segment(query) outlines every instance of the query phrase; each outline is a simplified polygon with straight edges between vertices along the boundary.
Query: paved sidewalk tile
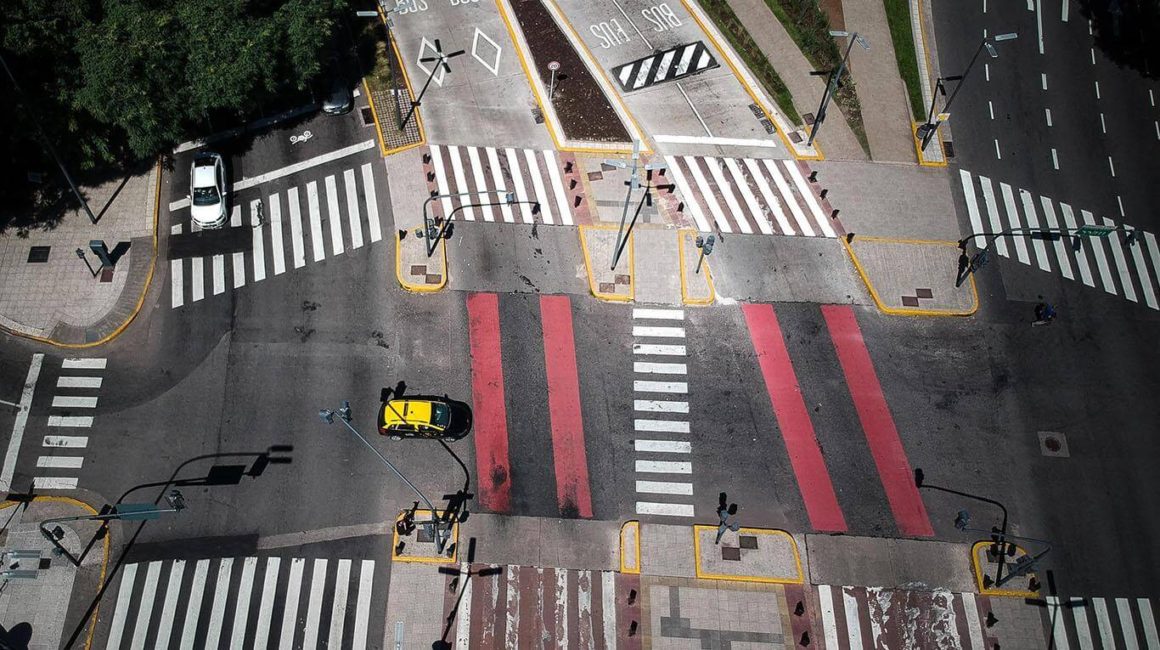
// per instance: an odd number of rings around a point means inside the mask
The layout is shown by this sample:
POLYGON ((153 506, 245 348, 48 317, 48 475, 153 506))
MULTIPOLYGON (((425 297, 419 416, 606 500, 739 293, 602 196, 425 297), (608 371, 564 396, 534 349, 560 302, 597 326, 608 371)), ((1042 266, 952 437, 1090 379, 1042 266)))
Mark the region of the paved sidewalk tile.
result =
POLYGON ((890 314, 909 315, 971 315, 979 305, 973 277, 966 277, 957 287, 963 254, 953 242, 926 242, 857 237, 849 245, 851 257, 871 291, 880 310, 890 314))
POLYGON ((154 214, 158 172, 155 166, 134 175, 111 180, 99 186, 81 188, 92 210, 98 217, 97 225, 92 224, 85 212, 79 208, 71 210, 53 227, 22 232, 12 228, 0 235, 0 275, 5 279, 0 285, 0 326, 11 331, 65 343, 84 343, 98 340, 112 333, 131 317, 143 292, 153 260, 154 214), (94 276, 90 269, 96 270, 101 263, 89 249, 90 240, 103 240, 110 252, 122 241, 129 247, 118 260, 108 282, 94 276), (48 257, 42 261, 29 261, 35 249, 48 257), (77 256, 78 249, 85 255, 84 261, 77 256))

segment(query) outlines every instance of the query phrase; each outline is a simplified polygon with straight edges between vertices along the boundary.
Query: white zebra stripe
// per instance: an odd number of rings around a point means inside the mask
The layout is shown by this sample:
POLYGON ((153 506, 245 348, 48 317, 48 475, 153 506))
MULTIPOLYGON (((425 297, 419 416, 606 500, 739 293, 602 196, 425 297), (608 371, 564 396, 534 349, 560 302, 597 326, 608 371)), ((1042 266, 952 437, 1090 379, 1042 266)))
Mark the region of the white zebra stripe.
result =
POLYGON ((313 261, 317 262, 325 259, 325 250, 323 238, 319 197, 317 182, 311 181, 306 185, 307 204, 309 216, 310 235, 312 247, 313 261))
POLYGON ((647 412, 682 413, 687 414, 689 410, 688 402, 674 401, 652 400, 634 400, 634 410, 638 411, 647 412))
POLYGON ((634 427, 635 431, 650 432, 683 433, 687 434, 690 433, 690 423, 683 421, 657 420, 644 419, 634 419, 634 427))
POLYGON ((706 163, 719 191, 740 231, 745 234, 752 234, 752 228, 744 217, 744 214, 731 189, 731 185, 724 175, 721 169, 723 162, 714 157, 704 157, 706 163))
MULTIPOLYGON (((1090 246, 1096 260, 1097 267, 1104 290, 1108 293, 1115 295, 1116 292, 1110 269, 1108 265, 1107 258, 1103 248, 1102 238, 1094 237, 1086 237, 1082 240, 1086 246, 1090 246)), ((1085 210, 1081 210, 1082 217, 1085 224, 1092 225, 1096 224, 1094 216, 1091 212, 1085 210)))
POLYGON ((644 494, 663 494, 685 496, 693 496, 693 487, 691 483, 681 482, 669 482, 636 480, 636 492, 644 494))
MULTIPOLYGON (((1069 258, 1067 252, 1066 235, 1056 236, 1053 242, 1056 256, 1056 260, 1065 278, 1074 280, 1074 276, 1069 258)), ((1044 214, 1046 222, 1049 228, 1057 230, 1059 226, 1051 199, 1045 196, 1040 196, 1041 203, 1044 210, 1044 214)))
MULTIPOLYGON (((979 176, 980 188, 983 194, 984 200, 987 210, 992 233, 998 233, 1005 230, 1002 221, 991 180, 987 177, 983 176, 979 176)), ((1008 257, 1009 253, 1005 238, 1001 237, 996 237, 994 241, 996 249, 1001 256, 1008 257)))
MULTIPOLYGON (((1124 296, 1129 300, 1133 302, 1139 302, 1132 279, 1128 269, 1123 249, 1125 245, 1121 233, 1117 231, 1110 234, 1107 240, 1111 249, 1112 255, 1119 275, 1124 296)), ((1105 226, 1116 227, 1115 223, 1109 219, 1105 218, 1103 220, 1105 226)))
POLYGON ((684 160, 697 185, 700 195, 712 214, 719 230, 725 233, 733 233, 732 228, 715 197, 713 190, 697 162, 697 158, 693 156, 683 156, 684 160))
POLYGON ((769 208, 773 214, 783 235, 792 235, 796 234, 785 215, 777 198, 762 172, 760 167, 755 160, 746 158, 744 162, 751 176, 757 184, 758 189, 769 208))
MULTIPOLYGON (((1020 188, 1020 197, 1023 205, 1024 211, 1029 227, 1036 230, 1040 229, 1038 218, 1032 194, 1020 188)), ((1032 238, 1031 240, 1038 266, 1043 271, 1050 272, 1051 268, 1047 254, 1045 242, 1039 238, 1032 238)))

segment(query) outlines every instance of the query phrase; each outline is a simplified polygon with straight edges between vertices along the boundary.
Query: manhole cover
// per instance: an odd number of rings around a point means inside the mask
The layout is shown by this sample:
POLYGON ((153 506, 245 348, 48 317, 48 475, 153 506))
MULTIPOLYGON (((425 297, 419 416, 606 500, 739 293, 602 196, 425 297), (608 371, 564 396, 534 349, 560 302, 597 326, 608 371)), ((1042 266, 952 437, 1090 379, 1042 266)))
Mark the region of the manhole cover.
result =
POLYGON ((1041 455, 1049 457, 1069 457, 1069 451, 1065 434, 1054 432, 1039 431, 1038 435, 1040 443, 1041 455))
POLYGON ((49 246, 32 246, 29 253, 27 261, 29 263, 44 263, 48 261, 51 247, 49 246))
POLYGON ((723 560, 740 561, 741 557, 741 549, 736 547, 723 546, 721 549, 722 558, 723 560))
POLYGON ((361 118, 364 126, 369 126, 374 123, 374 119, 372 109, 369 107, 362 107, 360 110, 361 118))
POLYGON ((748 535, 743 535, 739 537, 739 547, 745 549, 758 549, 758 540, 756 536, 748 535))
POLYGON ((589 181, 599 181, 603 179, 603 173, 600 171, 594 171, 587 174, 589 181))

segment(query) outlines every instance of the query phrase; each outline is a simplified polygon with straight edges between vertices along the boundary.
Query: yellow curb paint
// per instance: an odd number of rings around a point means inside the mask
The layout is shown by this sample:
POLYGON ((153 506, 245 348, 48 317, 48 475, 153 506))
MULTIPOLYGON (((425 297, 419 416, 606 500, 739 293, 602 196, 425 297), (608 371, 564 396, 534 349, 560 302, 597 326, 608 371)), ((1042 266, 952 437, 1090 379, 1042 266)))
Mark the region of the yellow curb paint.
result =
MULTIPOLYGON (((980 595, 1025 598, 1039 598, 1040 594, 1027 590, 988 589, 984 587, 983 578, 984 573, 980 564, 978 549, 985 546, 989 546, 993 543, 988 540, 977 541, 971 548, 971 555, 973 570, 980 595)), ((1026 551, 1017 545, 1013 545, 1017 550, 1017 555, 1027 555, 1026 551)), ((1037 575, 1033 572, 1029 572, 1025 577, 1038 579, 1037 575)))
POLYGON ((387 152, 385 141, 372 94, 364 77, 362 83, 364 91, 368 100, 368 104, 371 110, 376 131, 381 155, 385 157, 387 152))
MULTIPOLYGON (((78 506, 85 510, 92 515, 98 514, 98 510, 87 503, 71 497, 61 496, 33 495, 32 501, 40 501, 66 503, 78 506)), ((104 553, 98 580, 96 592, 99 593, 104 586, 107 575, 107 568, 110 555, 111 534, 106 534, 103 539, 103 549, 104 553)), ((94 609, 90 619, 89 627, 86 637, 84 649, 89 650, 92 644, 96 626, 99 619, 99 603, 94 609)), ((6 499, 0 506, 1 510, 24 503, 6 499)))
POLYGON ((921 148, 921 140, 915 134, 921 123, 916 122, 912 124, 912 136, 918 161, 921 166, 938 168, 943 167, 947 167, 947 161, 942 139, 940 134, 936 133, 935 138, 942 152, 942 161, 927 161, 921 148))
POLYGON ((793 554, 797 574, 797 578, 789 578, 762 576, 752 576, 728 574, 714 574, 703 571, 701 567, 700 532, 709 530, 715 534, 718 527, 710 525, 693 525, 693 531, 696 577, 702 579, 713 579, 727 581, 749 582, 773 584, 804 584, 804 575, 796 542, 788 532, 776 529, 740 528, 738 534, 777 536, 785 537, 789 544, 793 554))
MULTIPOLYGON (((446 286, 448 279, 448 273, 446 251, 446 244, 445 242, 439 247, 442 258, 442 267, 441 280, 438 284, 434 285, 411 283, 405 280, 402 267, 404 263, 401 254, 401 239, 396 231, 395 235, 396 247, 396 276, 399 283, 405 290, 417 293, 433 293, 441 290, 446 286)), ((414 232, 410 230, 409 234, 414 237, 414 232)))
POLYGON ((628 263, 630 270, 629 275, 630 281, 628 294, 610 294, 599 291, 598 286, 593 274, 592 265, 586 241, 586 231, 591 230, 618 230, 618 227, 607 225, 579 225, 578 231, 582 248, 590 291, 598 299, 613 302, 631 302, 635 295, 634 250, 633 234, 629 234, 626 245, 628 252, 628 263))
MULTIPOLYGON (((947 317, 964 317, 973 315, 977 312, 979 305, 977 289, 973 276, 968 278, 970 285, 973 299, 971 308, 964 310, 937 310, 889 307, 884 303, 854 251, 845 238, 839 238, 845 248, 851 261, 868 290, 877 308, 882 312, 889 315, 904 316, 947 317)), ((943 245, 958 248, 958 242, 917 240, 878 238, 868 236, 855 238, 870 241, 890 243, 934 245, 943 245)))
MULTIPOLYGON (((370 94, 369 87, 364 78, 363 87, 367 94, 368 103, 372 111, 372 115, 378 135, 381 155, 385 157, 393 154, 402 152, 426 144, 425 130, 420 110, 417 106, 414 113, 420 137, 418 141, 392 149, 387 148, 379 117, 370 94)), ((414 91, 407 72, 404 60, 399 50, 396 39, 391 39, 390 43, 396 59, 399 63, 404 82, 410 97, 414 97, 414 91)), ((386 28, 386 18, 380 5, 378 9, 380 18, 386 28)))
MULTIPOLYGON (((396 526, 392 526, 392 538, 391 557, 392 561, 417 563, 440 564, 451 564, 457 562, 458 550, 458 538, 459 526, 458 522, 453 523, 451 537, 448 543, 454 545, 451 556, 424 557, 401 555, 396 553, 399 542, 397 523, 405 516, 408 510, 404 510, 399 512, 395 520, 396 526)), ((423 509, 415 511, 415 520, 416 525, 424 523, 424 519, 429 522, 432 514, 430 510, 423 509)))
POLYGON ((620 532, 620 573, 627 574, 640 574, 640 570, 641 566, 640 561, 640 526, 639 521, 632 520, 623 523, 620 532), (631 566, 626 565, 625 560, 625 536, 626 530, 633 530, 634 536, 634 544, 632 549, 626 549, 634 554, 634 561, 631 566))
MULTIPOLYGON (((653 149, 647 135, 641 127, 616 90, 614 85, 605 72, 603 67, 599 65, 595 57, 558 4, 553 0, 551 3, 565 25, 571 33, 573 42, 578 44, 582 48, 593 65, 592 66, 604 80, 608 87, 612 89, 616 97, 609 100, 618 104, 640 137, 641 141, 641 153, 651 153, 653 149)), ((630 149, 627 153, 631 153, 630 149)))
POLYGON ((706 298, 690 298, 686 280, 687 266, 685 255, 685 243, 687 236, 691 233, 695 236, 696 231, 692 229, 679 229, 677 233, 679 245, 679 260, 682 300, 683 304, 697 306, 711 305, 715 298, 715 289, 712 279, 710 267, 707 258, 702 265, 709 294, 706 298))
POLYGON ((118 337, 139 314, 150 288, 155 271, 158 245, 158 231, 162 165, 160 156, 157 162, 157 179, 155 191, 155 202, 153 216, 153 229, 151 259, 149 269, 143 289, 130 315, 112 332, 98 341, 80 344, 60 342, 47 338, 23 333, 0 326, 0 329, 12 335, 65 349, 84 349, 97 347, 105 344, 118 337))
POLYGON ((817 153, 813 155, 801 155, 791 143, 779 124, 768 111, 765 104, 754 90, 744 79, 724 47, 720 43, 689 4, 689 0, 681 0, 686 10, 698 25, 702 31, 722 55, 735 77, 774 127, 785 147, 794 155, 795 159, 804 160, 824 160, 824 156, 819 146, 815 143, 814 149, 817 153))
MULTIPOLYGON (((920 30, 919 37, 923 56, 928 72, 928 82, 933 69, 927 45, 925 18, 923 11, 923 1, 919 0, 917 4, 920 30)), ((946 153, 941 134, 935 132, 942 154, 942 162, 935 161, 925 162, 917 137, 916 139, 916 152, 920 166, 937 167, 947 167, 946 153)), ((931 83, 931 94, 937 93, 936 84, 931 83)), ((912 130, 913 135, 919 124, 914 122, 912 130)))

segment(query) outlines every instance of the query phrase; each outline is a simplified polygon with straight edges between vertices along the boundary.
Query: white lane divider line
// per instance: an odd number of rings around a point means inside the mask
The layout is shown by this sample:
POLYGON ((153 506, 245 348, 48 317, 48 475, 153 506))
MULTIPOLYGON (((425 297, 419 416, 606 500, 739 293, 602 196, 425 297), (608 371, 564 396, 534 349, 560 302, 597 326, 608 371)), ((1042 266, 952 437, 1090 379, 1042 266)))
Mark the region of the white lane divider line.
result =
POLYGON ((689 409, 688 402, 678 401, 652 400, 634 400, 634 410, 645 412, 680 413, 685 414, 689 413, 689 409))
POLYGON ((680 453, 687 454, 691 453, 691 443, 686 441, 648 440, 643 440, 639 439, 634 441, 634 447, 635 451, 645 453, 680 453))
POLYGON ((686 517, 693 517, 695 514, 693 505, 692 504, 639 502, 636 503, 636 510, 637 514, 648 515, 686 517))
POLYGON ((353 169, 344 170, 343 179, 347 203, 348 221, 351 231, 352 245, 352 249, 356 249, 361 248, 364 244, 363 234, 354 171, 353 169))
POLYGON ((269 196, 270 208, 269 218, 270 222, 271 244, 271 252, 274 274, 279 275, 285 272, 285 262, 283 236, 283 225, 281 210, 281 194, 274 194, 269 196))
POLYGON ((686 356, 686 347, 682 345, 648 344, 633 344, 633 353, 638 355, 661 356, 686 356))
POLYGON ((307 205, 309 217, 310 235, 314 262, 319 262, 325 258, 325 251, 321 219, 321 215, 317 182, 312 181, 307 184, 307 205))
POLYGON ((685 337, 685 328, 673 327, 645 326, 633 326, 631 334, 635 337, 681 338, 685 337))
POLYGON ((669 461, 639 460, 635 460, 635 468, 638 473, 656 473, 679 474, 691 474, 691 462, 683 461, 669 461))
POLYGON ((634 362, 634 372, 641 374, 687 375, 687 365, 682 363, 634 362))
POLYGON ((293 264, 296 269, 305 266, 305 254, 303 236, 304 230, 302 221, 298 187, 288 189, 288 200, 292 246, 293 264))
POLYGON ((683 433, 686 434, 690 433, 690 423, 683 421, 657 420, 646 419, 634 419, 634 428, 636 431, 649 432, 683 433))
POLYGON ((76 389, 99 389, 103 381, 102 377, 78 376, 59 376, 57 383, 57 388, 76 389))
POLYGON ((634 392, 641 392, 680 394, 687 394, 688 390, 687 382, 668 382, 648 381, 634 380, 634 392))
POLYGON ((325 179, 325 184, 327 195, 327 218, 329 222, 331 239, 331 247, 332 255, 338 255, 345 252, 341 223, 342 222, 338 199, 337 182, 334 175, 328 175, 325 179))
POLYGON ((255 282, 261 282, 266 278, 265 261, 265 251, 264 238, 262 232, 263 227, 262 218, 262 203, 260 199, 254 199, 250 205, 250 225, 252 230, 253 276, 255 282))
POLYGON ((368 225, 370 240, 372 243, 382 240, 381 227, 376 192, 372 167, 370 163, 365 163, 361 168, 365 198, 365 202, 368 216, 368 225))
POLYGON ((693 484, 684 482, 668 482, 636 480, 636 491, 639 493, 689 496, 693 496, 693 484))
MULTIPOLYGON (((233 275, 233 288, 236 289, 245 285, 246 281, 244 252, 239 251, 232 253, 231 264, 233 275)), ((230 224, 231 228, 240 228, 242 225, 242 206, 236 204, 232 206, 230 224)))

